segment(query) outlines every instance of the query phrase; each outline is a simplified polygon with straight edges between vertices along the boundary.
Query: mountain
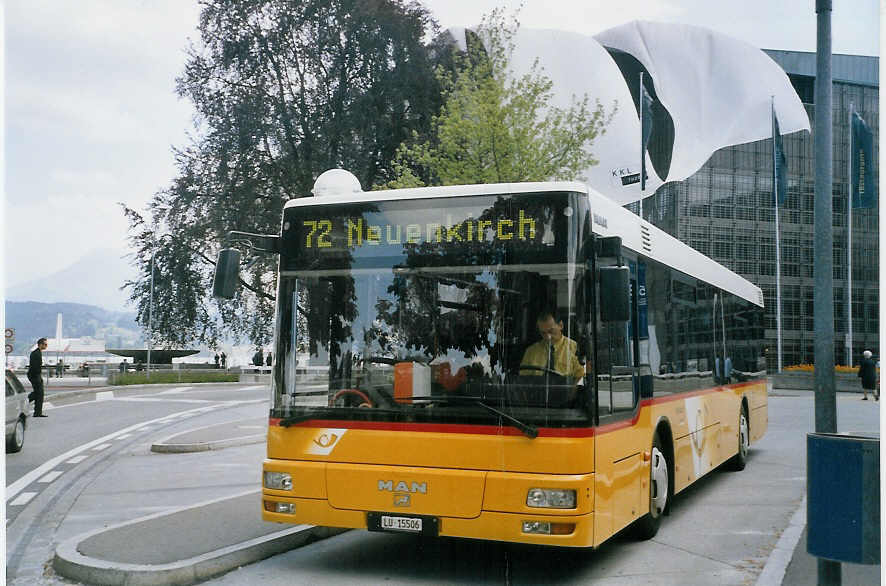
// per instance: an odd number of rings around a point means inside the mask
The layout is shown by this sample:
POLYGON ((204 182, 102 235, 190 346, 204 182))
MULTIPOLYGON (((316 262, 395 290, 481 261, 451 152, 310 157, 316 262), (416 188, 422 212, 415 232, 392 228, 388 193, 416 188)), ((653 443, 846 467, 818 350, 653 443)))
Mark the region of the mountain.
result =
POLYGON ((56 323, 59 312, 63 315, 62 337, 67 338, 79 338, 88 336, 97 339, 105 340, 107 347, 131 347, 136 344, 141 345, 142 332, 135 320, 135 313, 111 311, 91 305, 72 303, 42 303, 30 301, 25 302, 5 301, 6 322, 5 326, 15 329, 14 355, 25 354, 39 337, 54 338, 56 333, 56 323))
MULTIPOLYGON (((121 258, 120 252, 109 249, 97 249, 66 268, 47 276, 7 288, 5 295, 6 301, 33 301, 45 303, 76 303, 101 307, 108 310, 121 312, 126 310, 128 293, 119 289, 123 283, 136 277, 136 270, 121 258)), ((51 333, 55 331, 53 326, 51 333)))

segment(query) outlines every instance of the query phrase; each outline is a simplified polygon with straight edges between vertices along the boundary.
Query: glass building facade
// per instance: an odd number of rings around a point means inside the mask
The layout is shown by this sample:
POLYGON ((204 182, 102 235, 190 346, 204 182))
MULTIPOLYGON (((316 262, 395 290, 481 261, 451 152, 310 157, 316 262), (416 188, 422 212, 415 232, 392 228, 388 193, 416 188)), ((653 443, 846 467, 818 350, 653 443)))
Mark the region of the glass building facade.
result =
MULTIPOLYGON (((776 265, 776 227, 772 180, 773 157, 772 138, 718 150, 696 174, 684 181, 665 184, 643 203, 643 216, 652 223, 757 284, 763 291, 766 305, 765 328, 768 369, 777 370, 776 265)), ((811 134, 805 131, 784 135, 783 142, 787 162, 788 190, 786 201, 779 206, 783 366, 814 363, 814 152, 811 134)), ((832 60, 833 92, 833 210, 834 344, 836 364, 849 364, 846 345, 848 329, 847 300, 848 249, 849 115, 854 108, 874 132, 874 161, 878 161, 879 117, 878 57, 834 55, 832 60)), ((852 364, 857 365, 864 350, 868 349, 879 359, 879 240, 878 207, 852 209, 851 262, 852 364)), ((814 129, 815 53, 766 51, 786 72, 805 106, 814 129)), ((875 166, 875 182, 879 183, 879 169, 875 166)), ((639 207, 636 203, 627 207, 636 212, 639 207)))

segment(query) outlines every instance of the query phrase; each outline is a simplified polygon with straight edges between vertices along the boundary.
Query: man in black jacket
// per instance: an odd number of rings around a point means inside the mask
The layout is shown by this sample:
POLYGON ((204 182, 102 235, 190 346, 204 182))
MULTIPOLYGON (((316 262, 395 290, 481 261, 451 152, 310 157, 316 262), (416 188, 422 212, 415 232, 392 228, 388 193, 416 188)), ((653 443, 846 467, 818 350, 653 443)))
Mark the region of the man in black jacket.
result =
POLYGON ((35 402, 34 411, 34 417, 48 417, 42 412, 44 397, 44 387, 42 377, 42 351, 46 349, 48 345, 46 338, 40 338, 37 342, 37 347, 30 354, 27 376, 32 386, 32 391, 28 396, 29 401, 35 402))

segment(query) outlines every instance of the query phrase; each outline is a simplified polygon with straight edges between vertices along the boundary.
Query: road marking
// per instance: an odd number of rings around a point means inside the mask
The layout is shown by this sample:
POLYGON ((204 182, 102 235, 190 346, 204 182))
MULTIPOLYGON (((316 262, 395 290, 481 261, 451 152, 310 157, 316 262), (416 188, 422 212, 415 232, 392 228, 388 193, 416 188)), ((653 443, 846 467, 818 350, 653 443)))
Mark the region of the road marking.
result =
POLYGON ((115 397, 113 400, 127 402, 125 401, 138 402, 151 402, 174 403, 183 403, 204 404, 212 402, 211 400, 203 399, 165 398, 135 397, 115 397))
POLYGON ((105 449, 111 446, 110 442, 93 447, 92 450, 95 451, 100 451, 105 449))
POLYGON ((190 389, 194 387, 189 386, 177 387, 156 393, 160 395, 172 394, 176 394, 181 393, 190 389))
POLYGON ((128 433, 127 434, 121 435, 114 439, 120 440, 125 439, 126 439, 132 436, 132 434, 128 433))
POLYGON ((78 455, 66 461, 66 463, 73 464, 77 464, 81 462, 89 457, 88 455, 78 455))
POLYGON ((114 391, 102 391, 96 393, 95 397, 95 401, 102 401, 109 400, 114 398, 114 391))
POLYGON ((55 470, 40 478, 37 482, 42 483, 49 483, 53 481, 63 474, 63 471, 55 470))
POLYGON ((35 492, 23 492, 16 499, 9 503, 9 506, 17 506, 26 505, 32 498, 38 494, 35 492))
POLYGON ((249 386, 236 389, 234 390, 239 391, 246 391, 259 390, 269 388, 269 386, 265 385, 256 385, 252 386, 249 386))
MULTIPOLYGON (((83 452, 103 443, 114 439, 126 433, 133 431, 146 425, 158 421, 163 418, 159 418, 148 422, 136 424, 104 436, 72 449, 49 460, 42 465, 29 472, 7 487, 6 497, 8 502, 13 499, 21 493, 23 489, 42 476, 53 469, 56 465, 62 462, 71 460, 76 456, 83 452)), ((193 411, 200 411, 207 408, 203 407, 193 411)))

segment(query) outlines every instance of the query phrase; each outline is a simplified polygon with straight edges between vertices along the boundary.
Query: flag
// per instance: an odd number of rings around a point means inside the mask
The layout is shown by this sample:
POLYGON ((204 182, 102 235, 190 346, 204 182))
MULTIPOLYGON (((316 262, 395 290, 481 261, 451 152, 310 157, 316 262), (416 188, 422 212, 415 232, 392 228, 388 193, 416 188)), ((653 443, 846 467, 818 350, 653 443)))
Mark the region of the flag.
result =
POLYGON ((783 205, 785 201, 787 190, 787 165, 777 117, 773 106, 772 111, 773 153, 773 192, 776 205, 783 205))
POLYGON ((853 111, 851 119, 851 136, 850 140, 851 160, 851 184, 850 189, 853 208, 870 208, 875 206, 878 198, 877 189, 873 176, 873 135, 871 129, 857 113, 853 111))
POLYGON ((647 91, 642 81, 642 75, 641 73, 640 94, 639 99, 640 103, 641 131, 641 191, 645 191, 646 181, 647 177, 646 170, 646 161, 645 161, 648 143, 652 130, 652 98, 647 91))

